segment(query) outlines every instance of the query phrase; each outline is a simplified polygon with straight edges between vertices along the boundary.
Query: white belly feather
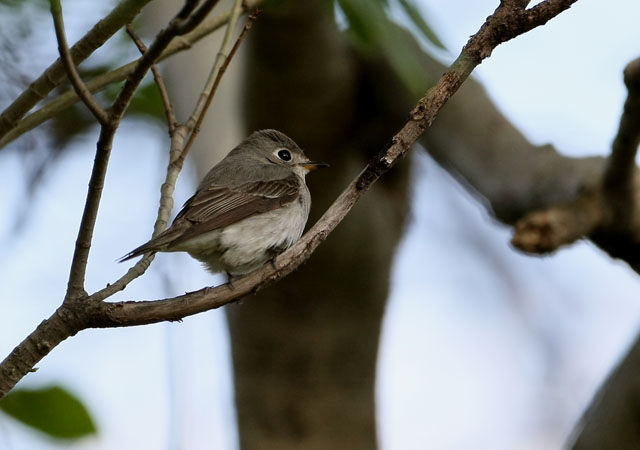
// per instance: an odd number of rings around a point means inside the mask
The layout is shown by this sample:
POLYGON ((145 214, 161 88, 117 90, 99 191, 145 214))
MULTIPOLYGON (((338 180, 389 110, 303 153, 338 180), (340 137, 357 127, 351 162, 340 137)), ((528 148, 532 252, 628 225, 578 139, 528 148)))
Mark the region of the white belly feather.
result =
POLYGON ((308 217, 310 206, 310 196, 307 191, 300 194, 298 200, 275 210, 249 217, 227 227, 209 232, 189 240, 172 249, 176 251, 187 251, 192 256, 205 264, 211 272, 225 272, 235 275, 245 274, 257 268, 273 257, 279 252, 285 250, 298 240, 301 236, 308 217))

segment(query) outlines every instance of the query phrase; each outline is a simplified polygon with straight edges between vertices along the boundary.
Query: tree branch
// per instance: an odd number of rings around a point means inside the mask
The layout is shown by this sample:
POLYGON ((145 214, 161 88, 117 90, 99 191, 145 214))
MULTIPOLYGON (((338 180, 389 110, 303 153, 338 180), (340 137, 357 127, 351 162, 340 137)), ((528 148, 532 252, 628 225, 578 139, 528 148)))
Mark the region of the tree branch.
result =
POLYGON ((602 221, 603 217, 602 202, 598 191, 587 194, 582 194, 573 202, 567 205, 552 207, 546 210, 532 212, 517 222, 514 227, 514 234, 511 241, 513 246, 527 253, 540 254, 550 253, 565 245, 571 244, 593 233, 602 221))
MULTIPOLYGON (((128 76, 122 89, 110 108, 111 113, 120 118, 124 113, 134 95, 137 88, 152 64, 156 61, 169 44, 173 38, 180 34, 180 28, 182 24, 189 20, 189 16, 197 6, 197 1, 193 0, 186 0, 184 7, 178 13, 169 23, 167 27, 159 32, 154 41, 144 54, 138 61, 134 69, 128 76)), ((216 4, 218 0, 206 2, 210 9, 216 4)))
POLYGON ((612 221, 622 228, 629 227, 634 214, 635 203, 634 198, 634 178, 636 166, 635 161, 638 147, 640 143, 640 57, 628 64, 624 71, 624 81, 628 91, 628 95, 624 105, 623 113, 621 117, 618 131, 612 145, 612 151, 603 178, 603 188, 604 194, 612 210, 612 221))
POLYGON ((96 155, 89 183, 89 187, 73 256, 65 299, 65 303, 79 300, 87 295, 84 289, 84 285, 87 263, 100 202, 114 136, 118 123, 110 121, 102 125, 99 138, 97 144, 96 155))
POLYGON ((35 365, 55 347, 69 337, 73 336, 79 331, 87 326, 79 316, 63 305, 56 310, 49 318, 41 322, 33 332, 17 346, 13 350, 0 365, 0 399, 10 391, 16 383, 28 373, 36 370, 35 365))
MULTIPOLYGON (((411 119, 393 138, 391 147, 373 159, 342 193, 313 227, 293 246, 278 257, 274 266, 267 265, 244 277, 234 280, 232 286, 227 284, 213 288, 206 288, 177 297, 154 301, 109 303, 103 305, 105 315, 100 314, 92 319, 92 326, 105 327, 130 326, 169 320, 179 320, 186 316, 222 306, 259 291, 268 285, 284 277, 293 271, 308 258, 342 220, 360 198, 377 179, 393 167, 410 149, 419 136, 432 122, 439 111, 481 61, 470 55, 490 54, 485 47, 489 45, 496 46, 518 34, 514 28, 509 35, 501 37, 494 36, 500 28, 499 21, 495 21, 495 13, 507 21, 512 15, 504 11, 501 6, 487 20, 478 34, 472 36, 460 55, 439 81, 418 103, 410 115, 411 119)), ((544 15, 544 19, 536 16, 541 25, 554 16, 544 15)), ((565 9, 577 0, 565 1, 565 9)), ((530 25, 524 25, 523 30, 531 30, 530 25)))
POLYGON ((234 56, 241 42, 257 17, 257 12, 252 13, 234 44, 228 56, 225 53, 228 47, 233 29, 242 9, 242 0, 237 0, 227 28, 227 32, 224 37, 219 51, 205 86, 201 94, 200 99, 187 123, 188 126, 193 128, 185 146, 176 163, 182 165, 198 133, 215 94, 225 72, 231 60, 234 56))
POLYGON ((98 103, 86 86, 80 76, 73 61, 68 46, 64 26, 62 8, 59 0, 50 0, 51 9, 58 45, 59 52, 68 77, 75 91, 101 125, 106 124, 109 120, 108 114, 98 103))
MULTIPOLYGON (((156 64, 152 64, 151 69, 157 86, 159 91, 165 112, 170 136, 172 136, 177 126, 177 122, 174 109, 172 105, 162 76, 158 69, 156 64)), ((144 54, 147 50, 146 46, 132 28, 130 24, 127 23, 126 30, 141 53, 144 54)))
MULTIPOLYGON (((170 156, 165 179, 160 188, 160 197, 158 211, 152 234, 152 238, 158 235, 165 230, 173 207, 173 195, 175 187, 182 165, 177 165, 174 162, 183 151, 185 141, 188 130, 184 125, 178 125, 175 129, 171 137, 170 156)), ((99 302, 126 288, 129 283, 140 276, 143 275, 155 257, 155 253, 145 255, 119 279, 100 290, 89 296, 87 302, 99 302)))
POLYGON ((638 205, 640 188, 635 159, 640 139, 640 58, 628 64, 623 73, 628 92, 617 135, 612 145, 612 152, 602 171, 597 183, 592 186, 585 185, 570 204, 552 206, 547 209, 535 211, 527 214, 516 222, 512 244, 521 250, 531 253, 548 253, 557 250, 560 246, 572 243, 584 237, 589 237, 611 255, 625 260, 635 270, 640 272, 640 258, 637 254, 637 250, 640 245, 640 236, 637 230, 640 225, 640 217, 638 205))

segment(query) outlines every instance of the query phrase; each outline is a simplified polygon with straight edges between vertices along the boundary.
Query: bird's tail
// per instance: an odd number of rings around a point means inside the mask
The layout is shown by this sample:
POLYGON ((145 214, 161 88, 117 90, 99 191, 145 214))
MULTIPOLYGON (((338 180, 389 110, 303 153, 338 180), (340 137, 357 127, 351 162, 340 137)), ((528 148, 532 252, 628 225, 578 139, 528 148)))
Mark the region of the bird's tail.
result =
POLYGON ((146 243, 136 248, 116 261, 120 263, 148 253, 155 253, 159 251, 166 251, 173 241, 182 234, 183 230, 182 224, 178 224, 174 223, 172 226, 154 238, 153 238, 146 243))
POLYGON ((140 246, 118 259, 117 262, 120 263, 137 257, 143 255, 147 253, 154 253, 158 251, 157 247, 154 245, 154 241, 153 239, 148 242, 140 246))

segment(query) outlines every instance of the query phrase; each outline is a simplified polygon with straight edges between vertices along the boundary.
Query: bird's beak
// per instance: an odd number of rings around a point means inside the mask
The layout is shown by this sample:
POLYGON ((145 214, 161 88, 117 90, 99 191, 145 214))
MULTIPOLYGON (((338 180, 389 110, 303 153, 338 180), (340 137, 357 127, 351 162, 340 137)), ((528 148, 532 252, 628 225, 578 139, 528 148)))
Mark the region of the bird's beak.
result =
POLYGON ((310 172, 319 168, 324 168, 329 167, 329 164, 324 162, 316 161, 307 161, 305 162, 297 164, 310 172))

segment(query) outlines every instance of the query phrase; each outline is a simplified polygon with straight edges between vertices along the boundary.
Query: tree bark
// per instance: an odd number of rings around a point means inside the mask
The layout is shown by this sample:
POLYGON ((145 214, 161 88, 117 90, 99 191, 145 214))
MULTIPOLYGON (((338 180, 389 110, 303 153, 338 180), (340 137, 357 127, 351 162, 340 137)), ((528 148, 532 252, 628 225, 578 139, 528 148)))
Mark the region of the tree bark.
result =
POLYGON ((640 448, 640 428, 638 424, 640 420, 640 339, 636 339, 628 354, 608 378, 597 394, 575 430, 569 446, 572 450, 592 450, 601 449, 634 450, 640 448))

